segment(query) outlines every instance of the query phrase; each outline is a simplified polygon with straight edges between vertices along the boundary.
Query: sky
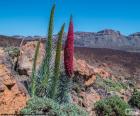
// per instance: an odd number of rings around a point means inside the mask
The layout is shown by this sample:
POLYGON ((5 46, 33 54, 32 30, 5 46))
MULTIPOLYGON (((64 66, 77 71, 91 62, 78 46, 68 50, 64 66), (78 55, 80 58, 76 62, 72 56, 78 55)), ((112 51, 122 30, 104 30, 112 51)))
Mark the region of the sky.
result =
POLYGON ((54 1, 56 5, 54 29, 54 34, 58 33, 62 24, 65 22, 66 24, 65 32, 67 32, 69 23, 69 19, 71 14, 73 15, 74 26, 74 30, 76 31, 93 32, 97 32, 104 29, 112 29, 120 31, 122 34, 127 35, 131 34, 135 32, 140 32, 140 0, 0 0, 0 35, 19 35, 30 36, 39 35, 43 36, 47 35, 49 17, 51 8, 52 4, 53 6, 54 1))

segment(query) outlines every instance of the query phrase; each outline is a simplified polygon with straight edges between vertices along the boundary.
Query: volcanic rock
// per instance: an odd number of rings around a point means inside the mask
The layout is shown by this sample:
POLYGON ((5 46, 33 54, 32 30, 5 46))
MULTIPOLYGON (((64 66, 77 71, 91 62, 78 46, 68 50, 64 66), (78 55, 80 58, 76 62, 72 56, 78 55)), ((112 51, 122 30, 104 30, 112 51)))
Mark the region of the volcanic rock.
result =
MULTIPOLYGON (((17 81, 15 77, 12 74, 9 68, 7 68, 7 65, 4 60, 5 60, 5 56, 6 57, 4 53, 4 50, 0 48, 0 115, 5 114, 12 114, 19 113, 19 112, 22 108, 26 106, 26 102, 28 98, 28 97, 25 91, 21 91, 20 87, 22 87, 21 83, 17 81)), ((23 90, 25 89, 23 88, 22 88, 23 90)))
MULTIPOLYGON (((35 41, 31 42, 27 42, 27 44, 25 44, 25 45, 21 47, 20 55, 18 59, 18 71, 20 75, 27 75, 27 76, 31 75, 33 62, 35 51, 36 46, 37 42, 38 41, 35 41)), ((40 44, 39 53, 37 60, 37 69, 38 69, 43 59, 44 53, 45 53, 43 44, 40 44)))

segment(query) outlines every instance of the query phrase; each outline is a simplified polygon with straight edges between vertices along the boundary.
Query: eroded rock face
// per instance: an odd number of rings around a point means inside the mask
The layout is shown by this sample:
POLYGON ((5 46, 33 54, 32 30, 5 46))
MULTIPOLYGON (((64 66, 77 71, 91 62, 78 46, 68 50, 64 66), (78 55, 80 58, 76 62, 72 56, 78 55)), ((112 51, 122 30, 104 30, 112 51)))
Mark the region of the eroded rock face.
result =
MULTIPOLYGON (((21 47, 20 55, 18 61, 18 71, 20 75, 31 75, 32 69, 33 60, 35 52, 35 48, 36 48, 37 41, 32 41, 34 42, 27 42, 27 44, 25 44, 25 45, 21 47)), ((37 62, 38 66, 37 64, 37 69, 38 69, 41 63, 45 52, 44 53, 44 48, 43 44, 40 44, 39 54, 38 57, 37 62)))
POLYGON ((113 37, 111 38, 116 38, 120 36, 121 36, 121 35, 119 31, 115 31, 111 29, 107 29, 97 32, 97 35, 103 35, 101 36, 111 35, 113 37))
POLYGON ((105 79, 110 77, 113 75, 111 73, 107 71, 103 68, 96 68, 88 64, 87 64, 85 60, 79 60, 81 59, 76 60, 75 58, 74 65, 74 71, 76 72, 84 77, 85 77, 85 85, 88 86, 92 85, 96 80, 96 76, 99 75, 103 78, 105 79))
POLYGON ((22 108, 26 106, 26 101, 28 100, 28 96, 25 89, 21 84, 21 83, 17 81, 13 75, 11 73, 9 69, 8 69, 4 60, 5 60, 5 56, 4 52, 0 47, 0 114, 12 114, 19 113, 19 112, 22 108))

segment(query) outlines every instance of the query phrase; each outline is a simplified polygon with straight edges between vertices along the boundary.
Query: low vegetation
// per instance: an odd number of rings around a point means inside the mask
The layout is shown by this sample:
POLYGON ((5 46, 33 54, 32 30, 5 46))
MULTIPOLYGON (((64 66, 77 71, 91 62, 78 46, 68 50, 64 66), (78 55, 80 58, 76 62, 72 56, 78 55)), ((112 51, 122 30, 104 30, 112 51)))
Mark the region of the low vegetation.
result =
POLYGON ((120 91, 122 89, 127 89, 127 87, 124 83, 117 81, 110 79, 112 78, 105 79, 105 80, 98 76, 96 80, 95 85, 97 88, 102 88, 106 90, 107 92, 114 91, 120 91))
POLYGON ((41 98, 35 97, 29 100, 27 105, 26 108, 25 107, 22 111, 21 109, 21 114, 24 114, 27 115, 25 114, 29 115, 27 114, 34 115, 40 115, 55 116, 87 116, 87 113, 82 109, 78 106, 72 104, 68 104, 60 105, 56 102, 51 99, 47 98, 41 98))
POLYGON ((139 91, 135 89, 130 100, 129 99, 129 104, 133 106, 134 107, 136 107, 140 109, 140 91, 139 91))
POLYGON ((15 58, 13 57, 18 57, 20 52, 19 48, 17 47, 8 47, 5 49, 5 53, 6 51, 10 57, 15 58))
POLYGON ((112 96, 101 100, 97 102, 96 101, 95 108, 96 112, 98 116, 126 116, 125 111, 127 109, 131 107, 123 100, 119 97, 117 96, 112 96))

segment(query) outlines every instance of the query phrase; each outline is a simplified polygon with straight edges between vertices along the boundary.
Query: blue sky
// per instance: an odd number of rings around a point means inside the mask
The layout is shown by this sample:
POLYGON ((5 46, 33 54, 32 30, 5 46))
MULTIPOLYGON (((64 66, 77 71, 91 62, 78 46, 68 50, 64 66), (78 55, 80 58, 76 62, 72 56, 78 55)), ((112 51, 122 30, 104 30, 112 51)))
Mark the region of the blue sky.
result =
POLYGON ((47 32, 49 15, 51 7, 54 1, 56 2, 55 23, 54 29, 54 33, 58 32, 63 22, 65 22, 66 26, 65 30, 67 33, 67 30, 70 14, 73 14, 75 30, 76 31, 96 32, 101 30, 104 29, 109 28, 121 31, 122 33, 123 34, 128 35, 135 32, 140 32, 140 0, 0 0, 0 34, 5 35, 40 35, 45 36, 47 32))

